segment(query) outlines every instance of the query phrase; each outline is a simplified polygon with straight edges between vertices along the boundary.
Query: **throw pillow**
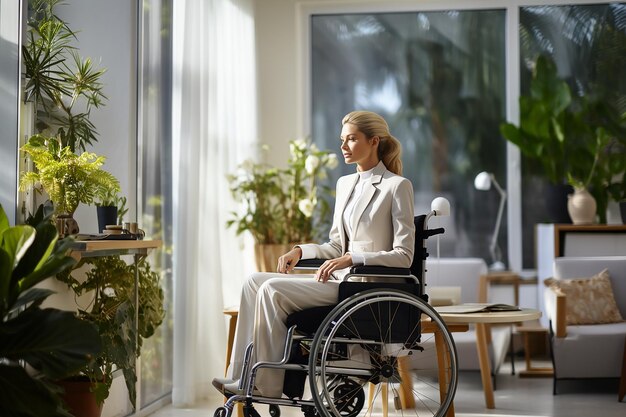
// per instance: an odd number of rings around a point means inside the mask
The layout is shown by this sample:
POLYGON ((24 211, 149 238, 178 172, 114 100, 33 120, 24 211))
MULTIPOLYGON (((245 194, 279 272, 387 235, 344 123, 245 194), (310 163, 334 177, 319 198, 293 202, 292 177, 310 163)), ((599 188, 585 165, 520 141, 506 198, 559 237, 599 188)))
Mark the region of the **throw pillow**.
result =
POLYGON ((566 321, 567 325, 597 324, 621 322, 623 319, 617 306, 611 284, 608 269, 604 270, 590 278, 560 279, 547 279, 545 282, 547 286, 561 291, 567 296, 566 311, 566 321))

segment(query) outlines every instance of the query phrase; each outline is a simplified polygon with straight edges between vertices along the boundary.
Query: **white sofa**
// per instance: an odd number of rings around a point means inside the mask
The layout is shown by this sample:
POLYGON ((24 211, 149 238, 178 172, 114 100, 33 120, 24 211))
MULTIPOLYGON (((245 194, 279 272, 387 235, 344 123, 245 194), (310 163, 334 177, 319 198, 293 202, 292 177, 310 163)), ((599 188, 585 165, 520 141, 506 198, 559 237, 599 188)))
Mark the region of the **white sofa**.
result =
MULTIPOLYGON (((626 336, 626 322, 606 324, 566 325, 564 317, 565 308, 563 302, 567 303, 567 297, 550 288, 545 288, 544 295, 547 316, 550 321, 551 339, 554 369, 554 391, 556 395, 557 381, 561 379, 588 378, 619 378, 624 356, 624 347, 626 336)), ((567 257, 557 258, 554 262, 554 279, 589 278, 607 268, 609 272, 612 288, 618 308, 623 318, 626 318, 626 256, 612 256, 608 257, 567 257)))
MULTIPOLYGON (((482 258, 429 258, 426 262, 426 293, 430 294, 432 287, 461 287, 461 303, 479 302, 479 284, 481 275, 487 274, 488 270, 486 263, 482 258)), ((459 370, 480 370, 476 345, 476 334, 472 325, 468 332, 456 332, 452 334, 457 350, 459 366, 459 370)), ((492 373, 497 373, 508 352, 511 332, 509 326, 491 326, 491 343, 489 349, 492 373)))

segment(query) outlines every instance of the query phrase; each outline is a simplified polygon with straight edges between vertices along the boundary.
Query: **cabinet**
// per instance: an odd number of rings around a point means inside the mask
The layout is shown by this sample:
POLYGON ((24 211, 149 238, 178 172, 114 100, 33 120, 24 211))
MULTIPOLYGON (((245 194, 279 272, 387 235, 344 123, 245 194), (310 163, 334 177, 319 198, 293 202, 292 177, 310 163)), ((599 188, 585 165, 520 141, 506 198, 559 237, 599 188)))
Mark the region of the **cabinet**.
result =
POLYGON ((603 256, 626 255, 626 225, 584 225, 562 224, 537 224, 535 234, 535 240, 538 286, 538 305, 543 314, 540 322, 546 327, 548 323, 546 319, 543 298, 543 292, 544 288, 543 281, 553 275, 553 262, 556 257, 567 256, 603 256))

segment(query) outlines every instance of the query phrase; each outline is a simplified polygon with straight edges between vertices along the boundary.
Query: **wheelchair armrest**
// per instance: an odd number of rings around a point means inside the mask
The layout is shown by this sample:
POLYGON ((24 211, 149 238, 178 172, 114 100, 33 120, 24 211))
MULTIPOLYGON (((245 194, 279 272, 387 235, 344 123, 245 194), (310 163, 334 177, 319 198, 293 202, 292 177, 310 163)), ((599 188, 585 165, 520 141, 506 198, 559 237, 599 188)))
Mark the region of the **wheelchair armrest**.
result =
POLYGON ((318 269, 325 261, 325 259, 320 259, 314 258, 316 259, 309 259, 301 260, 296 264, 295 269, 318 269))
POLYGON ((350 272, 351 275, 377 275, 381 276, 390 275, 396 276, 401 275, 411 276, 411 270, 408 268, 386 267, 382 266, 369 266, 361 265, 351 267, 350 272))

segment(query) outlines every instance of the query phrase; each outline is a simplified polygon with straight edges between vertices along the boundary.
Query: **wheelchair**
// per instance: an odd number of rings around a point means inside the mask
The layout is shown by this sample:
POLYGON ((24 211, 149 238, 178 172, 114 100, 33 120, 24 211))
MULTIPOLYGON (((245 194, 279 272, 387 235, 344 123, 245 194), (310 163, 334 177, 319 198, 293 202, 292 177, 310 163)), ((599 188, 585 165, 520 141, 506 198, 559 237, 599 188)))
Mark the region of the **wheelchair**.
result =
MULTIPOLYGON (((427 229, 428 219, 437 213, 433 210, 429 215, 415 216, 416 236, 415 255, 410 269, 370 266, 353 266, 339 286, 339 297, 337 305, 316 307, 291 314, 287 320, 288 331, 281 361, 250 363, 253 347, 251 343, 246 349, 240 383, 243 394, 230 396, 224 405, 215 411, 214 417, 231 417, 235 404, 242 403, 244 417, 261 417, 253 404, 268 404, 270 417, 280 417, 281 406, 300 407, 305 417, 366 417, 374 414, 386 417, 390 415, 445 416, 451 407, 457 385, 457 354, 453 339, 444 321, 429 304, 425 288, 425 261, 428 256, 425 243, 427 238, 444 232, 443 228, 427 229), (282 398, 272 398, 255 395, 253 389, 257 371, 261 368, 283 369, 285 373, 282 398), (387 282, 373 281, 369 278, 384 278, 387 282), (362 277, 361 282, 349 281, 353 277, 362 277)), ((296 269, 317 269, 324 260, 303 260, 298 263, 296 269)))

